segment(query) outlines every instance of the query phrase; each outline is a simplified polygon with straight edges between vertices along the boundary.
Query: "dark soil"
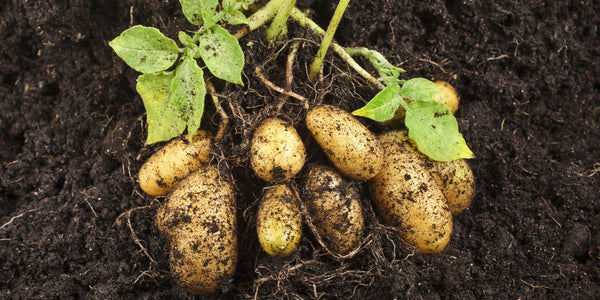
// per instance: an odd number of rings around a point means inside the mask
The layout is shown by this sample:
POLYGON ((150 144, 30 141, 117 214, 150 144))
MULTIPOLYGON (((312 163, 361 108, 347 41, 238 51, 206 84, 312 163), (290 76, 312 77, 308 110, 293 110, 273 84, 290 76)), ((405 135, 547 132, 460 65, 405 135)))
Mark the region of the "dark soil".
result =
MULTIPOLYGON (((285 259, 273 259, 260 250, 254 234, 254 216, 263 183, 248 168, 247 152, 249 136, 260 118, 277 113, 274 107, 280 95, 261 82, 253 71, 260 66, 266 78, 283 87, 284 62, 290 46, 284 42, 267 49, 260 30, 241 39, 248 61, 244 74, 245 87, 217 83, 220 94, 229 96, 224 106, 232 120, 225 139, 214 148, 222 167, 232 171, 237 183, 240 232, 240 260, 235 278, 224 285, 222 298, 330 298, 593 299, 600 294, 600 5, 597 1, 352 1, 335 39, 344 46, 364 46, 381 51, 393 62, 408 70, 405 76, 447 80, 457 88, 462 102, 457 115, 461 131, 477 157, 469 162, 476 174, 478 190, 471 208, 455 219, 453 239, 442 254, 420 256, 379 223, 366 199, 367 235, 361 251, 349 258, 338 258, 321 249, 308 228, 296 254, 285 259)), ((139 191, 135 175, 142 163, 159 145, 144 146, 146 130, 143 105, 135 90, 136 74, 113 53, 106 43, 132 24, 155 26, 172 38, 179 30, 192 29, 184 19, 177 1, 76 0, 72 1, 2 1, 0 9, 0 298, 30 299, 65 298, 117 299, 124 298, 190 298, 169 276, 167 241, 157 230, 153 217, 163 198, 153 199, 139 191)), ((322 84, 308 84, 304 71, 317 47, 313 36, 291 23, 291 36, 303 40, 292 89, 315 103, 333 103, 351 111, 375 94, 377 90, 357 77, 335 54, 329 55, 322 84)), ((314 150, 303 124, 304 109, 302 103, 291 98, 279 115, 293 123, 314 150)), ((298 1, 298 6, 315 10, 314 19, 325 27, 338 1, 305 1, 298 1)), ((318 149, 309 152, 311 163, 325 160, 318 149)), ((205 128, 218 125, 217 117, 205 120, 205 128)))

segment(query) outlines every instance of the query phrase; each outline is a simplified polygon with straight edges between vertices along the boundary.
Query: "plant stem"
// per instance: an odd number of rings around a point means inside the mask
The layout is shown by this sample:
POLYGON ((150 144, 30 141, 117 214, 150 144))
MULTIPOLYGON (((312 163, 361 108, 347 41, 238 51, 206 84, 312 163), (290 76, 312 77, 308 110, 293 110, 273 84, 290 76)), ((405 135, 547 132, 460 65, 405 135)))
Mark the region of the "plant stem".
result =
POLYGON ((326 31, 317 54, 310 67, 309 72, 309 78, 312 82, 315 79, 317 74, 321 68, 323 61, 335 33, 343 15, 348 5, 350 0, 340 0, 338 4, 326 31))
MULTIPOLYGON (((238 39, 255 30, 269 21, 277 13, 279 6, 285 0, 271 0, 248 18, 248 26, 233 35, 238 39)), ((338 54, 343 60, 361 76, 366 80, 380 89, 382 90, 386 87, 355 61, 345 50, 342 46, 333 41, 331 44, 332 50, 338 54)), ((296 21, 302 26, 312 30, 315 34, 323 36, 325 34, 325 30, 324 30, 304 13, 294 6, 290 12, 289 17, 296 21)))
POLYGON ((266 23, 273 18, 273 16, 277 13, 279 8, 285 0, 271 0, 262 7, 257 11, 247 18, 248 23, 247 26, 232 35, 238 39, 255 30, 266 23))
MULTIPOLYGON (((343 47, 333 41, 331 44, 332 50, 338 54, 345 62, 364 78, 371 83, 376 86, 380 89, 384 89, 386 87, 373 76, 363 68, 347 53, 343 47)), ((290 14, 291 18, 296 21, 302 26, 308 28, 314 32, 319 35, 324 35, 325 31, 321 27, 308 17, 301 11, 297 8, 293 8, 290 14)))
POLYGON ((280 40, 287 34, 287 22, 291 9, 295 6, 296 0, 284 0, 277 12, 271 24, 267 29, 265 34, 268 42, 276 38, 280 40))

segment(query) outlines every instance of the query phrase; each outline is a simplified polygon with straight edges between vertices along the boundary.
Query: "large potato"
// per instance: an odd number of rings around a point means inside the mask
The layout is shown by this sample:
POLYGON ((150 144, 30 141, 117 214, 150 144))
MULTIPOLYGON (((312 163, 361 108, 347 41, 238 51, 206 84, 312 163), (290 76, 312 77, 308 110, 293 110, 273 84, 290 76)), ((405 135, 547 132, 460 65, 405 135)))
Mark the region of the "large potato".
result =
POLYGON ((420 253, 434 253, 442 251, 450 240, 453 223, 448 203, 442 191, 432 175, 427 168, 428 161, 415 151, 407 141, 405 131, 391 131, 380 136, 386 155, 384 168, 368 183, 371 198, 378 213, 386 224, 399 228, 401 237, 407 242, 415 246, 420 253))
POLYGON ((155 153, 143 164, 138 173, 138 179, 141 189, 150 196, 159 196, 166 195, 177 182, 209 161, 210 157, 212 141, 212 136, 208 131, 200 130, 192 137, 191 141, 180 139, 173 140, 165 145, 155 153))
POLYGON ((383 165, 383 149, 377 137, 372 133, 361 123, 349 113, 336 107, 329 105, 321 105, 313 108, 307 113, 306 120, 306 124, 311 133, 314 138, 324 151, 327 156, 337 169, 346 176, 359 180, 368 180, 377 174, 383 165))
POLYGON ((304 145, 297 132, 293 126, 282 120, 274 118, 268 118, 263 121, 255 131, 251 141, 250 154, 250 159, 251 167, 260 178, 269 182, 283 182, 293 177, 302 169, 306 157, 304 145))
POLYGON ((333 168, 321 165, 316 165, 309 170, 305 187, 305 202, 312 220, 318 232, 328 249, 341 255, 346 254, 357 247, 360 243, 364 229, 364 222, 363 211, 358 190, 354 185, 343 177, 342 174, 333 168))
POLYGON ((466 160, 462 159, 446 162, 441 162, 433 161, 433 167, 431 172, 447 198, 452 215, 458 215, 470 206, 473 197, 475 192, 475 179, 473 173, 466 160))
POLYGON ((233 185, 226 177, 222 175, 212 166, 204 166, 191 174, 177 184, 167 198, 165 204, 158 210, 157 217, 158 228, 168 235, 170 243, 170 264, 172 276, 177 283, 192 293, 203 295, 211 294, 219 290, 221 283, 230 279, 235 271, 238 255, 238 247, 235 203, 233 185))
POLYGON ((448 202, 451 213, 455 216, 459 214, 469 207, 475 192, 475 179, 473 173, 466 160, 462 159, 446 162, 434 161, 428 158, 419 152, 413 142, 409 140, 407 130, 402 130, 395 136, 399 139, 411 145, 409 148, 420 155, 423 159, 427 161, 426 168, 431 173, 443 192, 448 202))
POLYGON ((262 247, 268 254, 276 256, 287 256, 295 250, 302 234, 302 220, 301 211, 298 198, 287 185, 280 184, 267 189, 260 203, 257 215, 257 236, 262 247))

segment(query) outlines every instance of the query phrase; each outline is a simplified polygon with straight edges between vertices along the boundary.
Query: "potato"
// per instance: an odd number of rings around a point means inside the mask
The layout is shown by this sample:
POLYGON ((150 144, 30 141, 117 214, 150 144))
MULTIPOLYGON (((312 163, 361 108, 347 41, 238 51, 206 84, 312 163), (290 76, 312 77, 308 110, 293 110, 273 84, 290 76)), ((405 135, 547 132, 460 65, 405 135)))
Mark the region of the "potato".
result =
POLYGON ((359 246, 364 230, 364 222, 363 211, 357 187, 343 177, 342 174, 333 168, 322 165, 317 165, 312 167, 308 173, 305 188, 305 202, 313 223, 326 246, 330 250, 341 255, 346 254, 359 246))
POLYGON ((413 142, 409 140, 407 132, 404 130, 397 136, 410 144, 412 150, 417 153, 427 161, 426 168, 431 172, 444 194, 448 202, 451 213, 454 217, 459 214, 469 207, 475 192, 475 181, 473 173, 466 160, 462 159, 446 162, 434 161, 419 152, 413 142))
POLYGON ((141 189, 150 196, 159 196, 166 195, 176 183, 209 161, 212 142, 212 136, 208 131, 200 130, 193 136, 191 141, 180 139, 173 140, 165 145, 155 153, 143 164, 138 173, 138 179, 141 189))
POLYGON ((448 162, 441 162, 433 161, 432 172, 436 181, 444 193, 447 199, 451 213, 455 216, 459 214, 469 207, 475 192, 475 181, 473 173, 466 160, 461 159, 448 162))
POLYGON ((442 88, 441 92, 434 95, 433 100, 441 103, 447 106, 453 115, 458 110, 459 104, 459 100, 456 92, 452 85, 445 81, 435 81, 435 83, 442 88))
POLYGON ((274 118, 269 118, 262 121, 258 128, 255 131, 251 141, 250 154, 250 160, 251 166, 255 173, 262 179, 269 182, 283 182, 293 177, 302 169, 306 157, 304 145, 297 132, 293 126, 282 120, 274 118))
POLYGON ((414 245, 420 253, 434 253, 441 252, 446 246, 450 240, 453 223, 448 203, 441 189, 427 168, 428 161, 415 151, 406 140, 406 133, 402 131, 391 131, 380 136, 386 155, 384 168, 368 183, 371 199, 378 213, 386 224, 399 228, 401 237, 410 244, 414 245))
MULTIPOLYGON (((456 92, 454 88, 448 82, 442 81, 434 81, 435 84, 442 88, 440 92, 433 96, 433 100, 441 103, 447 106, 454 115, 458 109, 459 105, 459 100, 456 92)), ((382 122, 378 123, 379 127, 395 128, 399 128, 403 126, 406 113, 404 108, 401 105, 396 111, 392 119, 382 122)), ((409 103, 413 100, 408 99, 403 99, 409 103)))
POLYGON ((306 124, 312 135, 333 164, 340 172, 349 177, 358 180, 368 180, 377 174, 383 165, 383 159, 384 155, 382 146, 376 136, 372 133, 361 123, 349 113, 336 107, 329 105, 321 105, 313 108, 307 113, 306 120, 306 124))
POLYGON ((302 220, 301 211, 298 198, 287 185, 280 184, 267 189, 260 203, 257 215, 257 233, 259 241, 262 247, 268 254, 276 256, 287 256, 295 250, 302 234, 302 220))
POLYGON ((224 175, 220 175, 216 168, 209 166, 204 166, 191 174, 177 184, 167 198, 165 204, 157 211, 157 223, 159 229, 167 234, 170 244, 170 265, 172 276, 176 282, 190 292, 202 295, 207 295, 218 291, 222 283, 230 279, 234 274, 238 257, 238 246, 235 201, 233 185, 224 175))

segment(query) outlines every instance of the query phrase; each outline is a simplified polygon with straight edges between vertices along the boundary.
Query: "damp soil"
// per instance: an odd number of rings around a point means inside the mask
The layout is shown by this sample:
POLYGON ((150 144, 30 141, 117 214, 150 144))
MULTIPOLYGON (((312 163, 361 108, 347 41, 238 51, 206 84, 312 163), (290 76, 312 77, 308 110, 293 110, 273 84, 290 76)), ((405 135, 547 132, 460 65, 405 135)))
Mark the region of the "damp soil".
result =
MULTIPOLYGON (((262 29, 241 39, 247 60, 243 86, 228 85, 213 79, 230 122, 224 139, 215 145, 215 157, 222 169, 231 172, 236 182, 240 253, 236 275, 215 298, 424 299, 591 299, 600 295, 600 40, 600 6, 597 1, 389 1, 351 1, 335 39, 343 46, 363 46, 375 49, 408 71, 403 76, 447 80, 458 90, 462 103, 457 113, 460 129, 476 157, 469 161, 477 180, 477 193, 469 210, 454 218, 454 231, 451 242, 442 254, 419 255, 379 222, 366 197, 363 201, 367 226, 363 246, 349 258, 332 255, 320 247, 308 226, 294 256, 273 259, 260 250, 254 232, 257 201, 264 183, 248 170, 248 138, 262 117, 279 116, 296 126, 307 143, 309 163, 327 161, 311 141, 303 124, 304 102, 291 97, 278 109, 281 94, 266 85, 256 71, 277 86, 285 86, 285 61, 294 40, 300 43, 291 90, 307 99, 309 104, 330 103, 352 111, 378 91, 360 78, 334 54, 328 54, 321 81, 313 84, 306 79, 306 68, 319 40, 295 23, 290 23, 290 39, 270 45, 264 42, 262 29)), ((1 299, 182 299, 195 298, 176 285, 169 275, 167 240, 158 231, 153 219, 164 198, 154 199, 140 192, 135 175, 144 160, 161 145, 144 146, 146 128, 143 104, 135 91, 136 74, 113 53, 106 43, 133 24, 155 26, 172 38, 181 30, 194 30, 185 21, 177 1, 76 0, 72 1, 4 1, 0 7, 0 285, 1 299)), ((312 18, 325 27, 338 1, 302 1, 296 4, 303 9, 312 9, 312 18)), ((204 127, 214 131, 221 121, 208 101, 204 127)), ((381 131, 374 124, 361 120, 376 132, 381 131)))

